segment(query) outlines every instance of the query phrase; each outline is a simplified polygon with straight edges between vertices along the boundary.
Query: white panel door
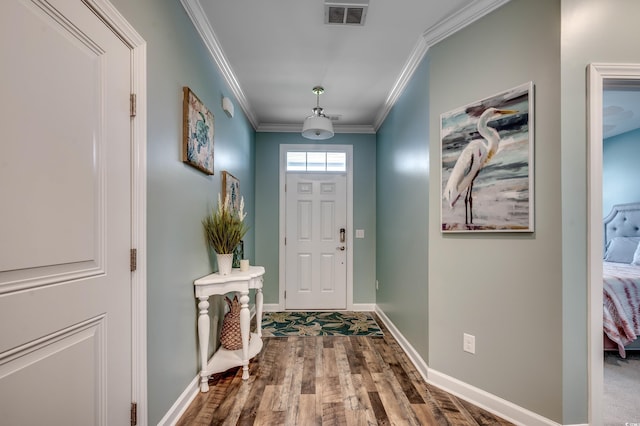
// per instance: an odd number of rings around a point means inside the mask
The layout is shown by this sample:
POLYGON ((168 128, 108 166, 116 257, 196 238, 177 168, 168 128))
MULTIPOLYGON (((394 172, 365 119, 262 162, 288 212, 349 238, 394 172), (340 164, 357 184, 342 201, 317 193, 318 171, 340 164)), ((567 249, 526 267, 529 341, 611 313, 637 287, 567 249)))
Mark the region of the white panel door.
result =
POLYGON ((346 273, 347 269, 346 242, 346 207, 347 201, 346 174, 302 174, 288 173, 286 180, 286 292, 285 304, 286 309, 302 309, 306 310, 325 309, 346 309, 346 273))
POLYGON ((131 242, 131 173, 129 104, 131 68, 129 48, 81 1, 57 0, 1 0, 0 11, 0 219, 0 423, 10 425, 128 425, 131 399, 131 276, 129 260, 131 242))

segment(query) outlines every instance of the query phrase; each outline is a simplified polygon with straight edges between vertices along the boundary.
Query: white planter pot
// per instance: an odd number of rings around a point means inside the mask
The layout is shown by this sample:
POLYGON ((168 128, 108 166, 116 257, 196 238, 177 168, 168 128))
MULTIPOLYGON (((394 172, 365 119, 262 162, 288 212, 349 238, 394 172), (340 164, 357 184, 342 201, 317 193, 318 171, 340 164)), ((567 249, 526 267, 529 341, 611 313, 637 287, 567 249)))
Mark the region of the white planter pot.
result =
POLYGON ((218 273, 221 275, 227 275, 231 274, 233 261, 233 254, 222 254, 216 253, 216 255, 218 266, 218 273))

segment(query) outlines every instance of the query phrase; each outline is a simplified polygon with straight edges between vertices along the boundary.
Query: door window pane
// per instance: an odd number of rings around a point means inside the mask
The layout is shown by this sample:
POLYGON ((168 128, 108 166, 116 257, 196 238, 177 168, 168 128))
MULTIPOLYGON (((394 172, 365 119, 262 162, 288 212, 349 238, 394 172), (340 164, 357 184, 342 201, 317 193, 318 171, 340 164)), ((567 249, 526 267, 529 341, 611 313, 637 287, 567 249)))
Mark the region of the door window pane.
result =
POLYGON ((327 152, 326 171, 346 171, 346 153, 342 152, 327 152))
POLYGON ((287 171, 306 171, 306 152, 287 152, 287 171))
POLYGON ((317 151, 305 152, 299 152, 294 151, 286 153, 286 170, 292 172, 346 172, 346 152, 321 152, 317 151))
POLYGON ((307 171, 315 171, 313 172, 322 171, 326 171, 326 152, 307 152, 307 171))

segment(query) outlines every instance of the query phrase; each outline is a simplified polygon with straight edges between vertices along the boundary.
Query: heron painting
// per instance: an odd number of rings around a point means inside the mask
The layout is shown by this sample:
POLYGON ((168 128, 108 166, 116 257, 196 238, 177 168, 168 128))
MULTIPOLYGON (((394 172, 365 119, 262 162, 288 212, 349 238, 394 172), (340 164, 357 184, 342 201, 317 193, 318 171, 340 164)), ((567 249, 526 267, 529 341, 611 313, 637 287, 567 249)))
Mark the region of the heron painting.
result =
POLYGON ((442 208, 441 223, 443 232, 533 232, 533 83, 530 82, 501 93, 456 109, 441 115, 442 208))

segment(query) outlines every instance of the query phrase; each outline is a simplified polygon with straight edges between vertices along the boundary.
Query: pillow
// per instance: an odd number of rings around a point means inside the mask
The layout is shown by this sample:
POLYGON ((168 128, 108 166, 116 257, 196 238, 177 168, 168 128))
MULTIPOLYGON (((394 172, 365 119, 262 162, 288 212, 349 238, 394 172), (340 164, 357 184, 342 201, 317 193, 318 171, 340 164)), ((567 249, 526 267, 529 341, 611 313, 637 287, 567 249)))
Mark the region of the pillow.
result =
MULTIPOLYGON (((635 259, 635 255, 640 242, 640 237, 614 237, 609 243, 606 248, 604 260, 609 262, 626 263, 632 263, 635 259)), ((640 252, 638 255, 638 260, 640 265, 640 252)))

